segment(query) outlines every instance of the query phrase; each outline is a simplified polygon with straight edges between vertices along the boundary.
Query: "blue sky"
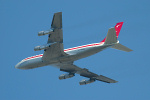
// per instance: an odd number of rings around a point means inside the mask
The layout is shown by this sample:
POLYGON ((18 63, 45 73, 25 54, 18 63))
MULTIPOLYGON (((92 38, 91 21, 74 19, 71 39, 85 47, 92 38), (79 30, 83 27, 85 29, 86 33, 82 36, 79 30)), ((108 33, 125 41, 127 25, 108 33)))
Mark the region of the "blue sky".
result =
POLYGON ((0 53, 1 57, 0 59, 1 63, 0 78, 0 99, 3 100, 65 100, 101 100, 150 100, 150 63, 149 59, 150 53, 149 39, 150 35, 149 27, 150 19, 149 7, 150 1, 148 0, 112 0, 77 0, 73 1, 69 0, 37 0, 39 1, 31 0, 0 0, 0 39, 1 46, 0 53), (85 44, 100 42, 106 35, 109 28, 114 27, 117 22, 124 22, 122 29, 119 36, 120 43, 134 50, 134 51, 129 53, 112 49, 108 49, 90 57, 76 61, 75 64, 83 68, 86 68, 98 74, 101 74, 116 80, 120 82, 113 84, 109 84, 98 81, 88 85, 80 86, 78 82, 86 78, 78 76, 64 80, 59 80, 58 76, 64 73, 59 71, 59 69, 49 66, 39 68, 30 70, 23 70, 15 69, 14 67, 18 62, 27 57, 43 53, 43 51, 34 52, 34 47, 38 45, 45 44, 47 41, 47 36, 39 37, 37 36, 37 32, 44 30, 48 30, 50 27, 52 18, 54 13, 62 10, 63 16, 63 26, 64 44, 64 48, 68 48, 85 44))

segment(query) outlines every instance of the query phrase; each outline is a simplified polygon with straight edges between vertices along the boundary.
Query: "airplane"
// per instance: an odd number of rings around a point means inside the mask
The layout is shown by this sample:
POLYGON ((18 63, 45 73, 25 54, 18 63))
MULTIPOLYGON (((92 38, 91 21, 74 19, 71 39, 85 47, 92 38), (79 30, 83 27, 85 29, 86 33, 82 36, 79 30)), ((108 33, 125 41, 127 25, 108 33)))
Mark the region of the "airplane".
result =
POLYGON ((54 13, 53 19, 51 25, 51 29, 47 31, 42 31, 38 32, 38 36, 48 35, 48 39, 47 44, 39 46, 36 46, 34 49, 35 51, 44 50, 44 54, 41 54, 29 57, 24 59, 18 63, 15 67, 17 69, 31 69, 45 66, 50 65, 56 67, 60 69, 60 71, 67 72, 66 74, 63 74, 59 76, 59 78, 60 80, 70 78, 75 76, 75 74, 79 74, 81 76, 89 78, 87 79, 82 80, 78 83, 81 85, 84 85, 92 83, 96 81, 96 80, 108 83, 115 83, 119 81, 117 81, 112 79, 104 76, 103 75, 99 75, 89 71, 89 70, 85 68, 81 68, 75 65, 74 66, 74 61, 90 56, 104 50, 104 49, 108 48, 112 48, 128 52, 132 51, 132 50, 126 47, 119 43, 119 42, 117 39, 118 37, 123 24, 123 22, 120 22, 115 25, 115 27, 109 29, 107 35, 101 42, 84 45, 66 49, 63 48, 63 40, 62 21, 62 12, 56 12, 58 13, 54 13))

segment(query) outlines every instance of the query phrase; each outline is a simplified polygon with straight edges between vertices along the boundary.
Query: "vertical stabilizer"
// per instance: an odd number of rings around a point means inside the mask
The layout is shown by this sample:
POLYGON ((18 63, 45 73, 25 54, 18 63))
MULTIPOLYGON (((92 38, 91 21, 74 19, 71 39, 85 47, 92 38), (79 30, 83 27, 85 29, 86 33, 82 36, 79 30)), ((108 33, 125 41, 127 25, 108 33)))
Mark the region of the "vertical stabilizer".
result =
MULTIPOLYGON (((116 24, 114 28, 115 28, 117 39, 118 37, 120 32, 123 24, 123 22, 120 22, 116 24)), ((105 36, 105 38, 100 42, 105 42, 106 38, 105 36)))
POLYGON ((110 28, 108 31, 105 41, 105 44, 110 44, 117 43, 117 39, 116 32, 115 28, 110 28))

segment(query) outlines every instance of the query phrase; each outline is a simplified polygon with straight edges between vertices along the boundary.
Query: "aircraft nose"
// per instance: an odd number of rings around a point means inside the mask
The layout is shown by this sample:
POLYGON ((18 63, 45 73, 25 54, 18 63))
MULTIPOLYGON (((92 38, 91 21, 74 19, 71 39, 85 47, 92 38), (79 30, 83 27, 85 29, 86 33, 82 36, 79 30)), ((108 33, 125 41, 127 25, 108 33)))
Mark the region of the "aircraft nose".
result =
POLYGON ((18 69, 19 67, 19 63, 15 65, 15 68, 18 69))
POLYGON ((15 67, 16 69, 20 69, 21 65, 21 62, 20 62, 16 64, 15 67))

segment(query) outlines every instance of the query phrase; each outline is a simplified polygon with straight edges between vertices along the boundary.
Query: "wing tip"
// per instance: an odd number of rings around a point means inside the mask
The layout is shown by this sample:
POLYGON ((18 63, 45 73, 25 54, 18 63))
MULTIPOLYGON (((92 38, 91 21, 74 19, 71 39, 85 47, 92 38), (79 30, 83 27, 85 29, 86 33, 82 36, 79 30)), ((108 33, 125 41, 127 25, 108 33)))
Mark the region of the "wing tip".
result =
POLYGON ((111 82, 104 81, 102 82, 111 83, 118 83, 118 81, 113 80, 115 81, 111 82))
POLYGON ((118 83, 118 81, 114 81, 113 83, 118 83))

